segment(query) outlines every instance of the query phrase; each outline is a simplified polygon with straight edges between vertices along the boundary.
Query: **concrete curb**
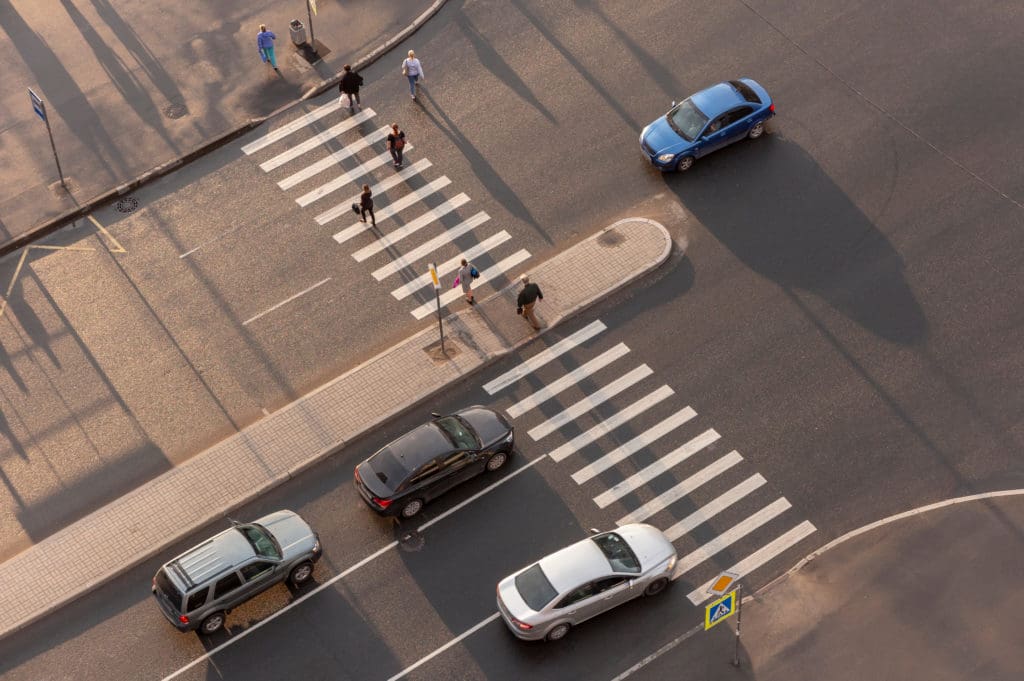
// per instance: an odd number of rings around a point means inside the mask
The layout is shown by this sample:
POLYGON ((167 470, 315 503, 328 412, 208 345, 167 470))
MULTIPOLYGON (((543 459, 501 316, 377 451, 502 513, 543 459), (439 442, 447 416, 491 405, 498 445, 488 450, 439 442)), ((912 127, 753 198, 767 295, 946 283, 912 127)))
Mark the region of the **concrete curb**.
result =
MULTIPOLYGON (((310 88, 297 99, 282 106, 267 115, 249 120, 244 124, 199 145, 180 156, 147 170, 135 178, 112 189, 98 194, 72 210, 66 212, 0 245, 0 258, 65 227, 70 223, 123 195, 167 175, 179 167, 211 152, 250 131, 276 116, 336 86, 341 76, 336 76, 310 88)), ((358 71, 374 63, 395 46, 417 31, 444 6, 447 0, 435 0, 435 2, 408 26, 354 63, 353 68, 358 71)))
MULTIPOLYGON (((91 590, 120 576, 160 553, 211 522, 250 502, 307 469, 344 449, 349 440, 360 437, 386 421, 423 403, 444 390, 456 380, 465 380, 571 318, 601 299, 657 269, 668 259, 672 251, 673 242, 667 229, 659 223, 645 218, 629 218, 620 220, 573 245, 549 259, 545 263, 563 256, 582 244, 598 239, 625 222, 644 222, 661 231, 665 243, 661 252, 644 266, 549 320, 543 331, 526 337, 500 350, 480 354, 476 364, 451 381, 438 384, 431 390, 411 396, 391 409, 375 414, 372 421, 367 421, 365 428, 347 440, 341 439, 281 473, 265 479, 242 495, 236 496, 219 508, 213 509, 175 531, 164 533, 161 543, 152 545, 98 578, 84 582, 74 592, 15 622, 5 622, 0 634, 3 638, 27 627, 77 599, 91 590)), ((326 390, 345 378, 421 337, 432 335, 433 329, 427 328, 392 346, 303 396, 305 400, 326 390)), ((514 282, 484 298, 479 304, 506 295, 519 284, 514 282)), ((270 415, 271 417, 294 406, 286 405, 270 415)), ((458 312, 447 315, 446 320, 458 316, 458 312)), ((532 268, 536 271, 543 263, 532 268)))

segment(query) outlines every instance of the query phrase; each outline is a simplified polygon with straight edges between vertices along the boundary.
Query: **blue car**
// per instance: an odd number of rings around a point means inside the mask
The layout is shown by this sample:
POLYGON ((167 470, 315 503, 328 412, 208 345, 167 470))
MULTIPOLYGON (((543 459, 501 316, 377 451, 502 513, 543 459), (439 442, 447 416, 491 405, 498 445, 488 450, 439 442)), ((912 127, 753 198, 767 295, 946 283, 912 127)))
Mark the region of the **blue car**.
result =
POLYGON ((684 171, 690 168, 695 160, 746 137, 755 139, 763 135, 766 121, 775 114, 771 97, 761 85, 748 77, 717 84, 698 92, 672 108, 667 114, 645 127, 641 133, 640 144, 645 157, 660 171, 684 171))

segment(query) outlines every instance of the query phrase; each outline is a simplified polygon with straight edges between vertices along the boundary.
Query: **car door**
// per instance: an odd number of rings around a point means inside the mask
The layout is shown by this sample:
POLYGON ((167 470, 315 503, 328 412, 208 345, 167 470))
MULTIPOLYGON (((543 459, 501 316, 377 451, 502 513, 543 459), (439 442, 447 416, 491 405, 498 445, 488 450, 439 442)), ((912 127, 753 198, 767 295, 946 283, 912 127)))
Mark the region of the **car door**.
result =
POLYGON ((233 571, 220 577, 214 585, 213 597, 212 602, 217 609, 230 609, 247 599, 243 587, 243 581, 240 575, 237 571, 233 571))
POLYGON ((265 560, 257 560, 242 567, 240 571, 244 580, 243 587, 245 591, 244 598, 250 598, 280 581, 283 567, 281 563, 265 560))
POLYGON ((725 141, 724 145, 731 144, 744 138, 747 134, 752 126, 752 120, 750 116, 753 112, 753 107, 749 106, 741 106, 727 113, 723 121, 723 127, 722 131, 725 141))
POLYGON ((477 475, 481 469, 474 464, 478 461, 477 451, 472 450, 460 450, 439 458, 439 464, 442 474, 443 480, 440 484, 440 492, 446 491, 477 475))
POLYGON ((728 114, 725 114, 710 121, 701 134, 699 143, 696 147, 696 151, 695 156, 699 158, 704 156, 723 147, 727 144, 726 129, 727 118, 728 114))

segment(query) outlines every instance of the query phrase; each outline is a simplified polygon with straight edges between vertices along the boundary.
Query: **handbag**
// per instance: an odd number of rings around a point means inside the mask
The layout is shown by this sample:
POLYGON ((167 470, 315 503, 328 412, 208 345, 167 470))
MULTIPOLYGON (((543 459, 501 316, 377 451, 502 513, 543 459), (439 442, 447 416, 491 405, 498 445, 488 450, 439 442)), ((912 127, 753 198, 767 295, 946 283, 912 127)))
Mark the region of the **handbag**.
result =
POLYGON ((404 137, 396 137, 394 144, 395 149, 400 150, 404 148, 405 144, 404 137))
POLYGON ((402 69, 402 75, 407 76, 408 74, 408 67, 406 62, 403 62, 402 69))
POLYGON ((354 203, 351 206, 353 212, 357 215, 361 215, 361 210, 359 205, 354 203))

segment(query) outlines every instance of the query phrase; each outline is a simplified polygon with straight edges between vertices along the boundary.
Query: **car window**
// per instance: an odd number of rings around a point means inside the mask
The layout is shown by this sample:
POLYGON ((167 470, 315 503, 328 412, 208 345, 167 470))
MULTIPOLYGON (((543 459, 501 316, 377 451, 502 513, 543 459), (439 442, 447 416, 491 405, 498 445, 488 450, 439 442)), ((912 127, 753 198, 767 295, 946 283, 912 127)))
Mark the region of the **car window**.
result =
POLYGON ((558 595, 538 563, 517 575, 514 581, 517 589, 524 602, 533 610, 540 611, 558 595))
POLYGON ((724 118, 723 125, 731 125, 731 124, 741 120, 750 115, 753 110, 751 107, 741 107, 728 113, 724 118))
POLYGON ((595 584, 595 593, 601 593, 617 587, 627 581, 626 577, 613 576, 598 580, 595 584))
POLYGON ((371 468, 379 480, 391 489, 395 489, 406 477, 411 472, 403 464, 401 459, 395 456, 390 448, 386 447, 375 454, 371 460, 371 468))
POLYGON ((704 127, 709 118, 695 106, 690 99, 686 99, 666 116, 667 121, 676 133, 690 141, 694 140, 704 127))
POLYGON ((428 463, 419 469, 409 481, 409 484, 415 484, 427 479, 437 473, 441 468, 436 460, 428 463))
POLYGON ((592 596, 598 593, 595 587, 595 583, 588 583, 576 589, 565 596, 555 607, 560 609, 567 607, 592 596))
POLYGON ((728 81, 741 95, 748 102, 755 104, 760 104, 762 103, 760 99, 753 90, 746 84, 741 81, 728 81))
POLYGON ((257 561, 241 568, 241 572, 244 579, 248 582, 268 572, 272 571, 275 566, 274 563, 263 561, 257 561))
POLYGON ((453 416, 448 416, 433 421, 448 437, 457 448, 462 449, 478 449, 482 446, 471 427, 466 423, 457 417, 453 416))
POLYGON ((279 559, 281 558, 281 551, 272 535, 264 528, 255 524, 237 525, 236 527, 248 541, 257 555, 279 559))
POLYGON ((725 122, 725 116, 716 119, 710 123, 704 133, 705 136, 714 134, 720 130, 724 126, 725 122))
POLYGON ((209 588, 207 587, 195 592, 188 597, 186 612, 192 612, 206 603, 209 592, 209 588))
POLYGON ((608 532, 591 538, 598 546, 608 560, 612 570, 618 572, 640 573, 639 561, 624 539, 614 532, 608 532))
POLYGON ((180 610, 183 598, 183 594, 177 588, 166 573, 164 567, 157 572, 155 579, 157 588, 170 602, 175 608, 180 610))
POLYGON ((464 451, 459 451, 448 456, 442 463, 442 467, 455 469, 466 463, 470 457, 470 452, 464 451))
POLYGON ((240 586, 242 582, 240 576, 235 572, 233 572, 228 575, 217 582, 214 591, 214 598, 220 598, 234 590, 240 586))

